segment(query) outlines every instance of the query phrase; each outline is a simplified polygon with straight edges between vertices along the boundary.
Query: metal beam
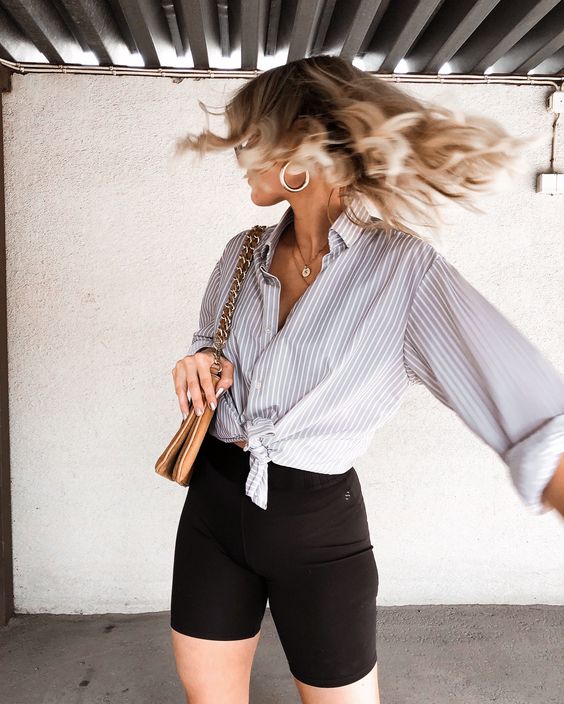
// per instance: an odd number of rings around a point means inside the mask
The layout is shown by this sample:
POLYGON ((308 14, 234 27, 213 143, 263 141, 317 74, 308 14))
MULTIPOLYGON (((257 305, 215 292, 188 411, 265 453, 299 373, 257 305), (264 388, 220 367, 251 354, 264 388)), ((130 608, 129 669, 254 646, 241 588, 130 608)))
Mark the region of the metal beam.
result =
POLYGON ((452 62, 457 72, 470 72, 483 73, 501 58, 558 4, 559 0, 540 0, 531 4, 530 0, 514 0, 510 3, 502 2, 494 9, 461 49, 454 57, 452 62))
POLYGON ((298 4, 296 9, 288 51, 287 61, 289 62, 309 56, 314 43, 317 28, 323 7, 323 0, 298 0, 298 4))
POLYGON ((331 22, 335 8, 336 0, 326 0, 322 5, 320 17, 319 16, 317 31, 315 35, 314 41, 311 47, 311 55, 317 55, 322 53, 328 32, 329 26, 331 22))
POLYGON ((190 50, 193 65, 198 68, 209 68, 209 61, 208 46, 213 42, 218 46, 218 29, 217 16, 215 10, 215 3, 211 0, 177 0, 176 5, 179 30, 185 53, 190 50))
POLYGON ((217 0, 217 9, 219 32, 219 40, 221 55, 225 57, 229 57, 231 53, 231 46, 229 34, 229 29, 228 0, 217 0))
POLYGON ((43 61, 59 64, 76 61, 77 57, 82 53, 74 38, 52 4, 46 0, 31 0, 25 3, 18 0, 2 0, 5 16, 0 18, 0 43, 11 53, 17 53, 16 60, 43 61), (30 54, 36 55, 31 59, 30 54))
POLYGON ((59 8, 64 8, 68 23, 68 28, 83 51, 91 51, 101 65, 123 64, 128 48, 121 34, 113 14, 105 3, 89 2, 82 0, 59 0, 59 8))
POLYGON ((354 15, 341 49, 339 53, 341 57, 346 58, 352 61, 361 51, 364 46, 370 41, 379 22, 386 9, 387 5, 383 0, 361 0, 360 5, 354 15))
POLYGON ((265 56, 273 56, 276 54, 278 47, 278 37, 280 21, 281 5, 282 0, 271 0, 269 10, 267 24, 267 33, 265 49, 265 56))
POLYGON ((538 66, 564 47, 564 28, 549 41, 548 41, 534 53, 525 61, 514 70, 526 73, 538 67, 538 66))
POLYGON ((170 34, 164 14, 159 5, 151 0, 117 0, 120 6, 138 50, 142 57, 146 67, 160 67, 174 64, 175 54, 172 47, 170 34))
POLYGON ((527 70, 535 68, 559 49, 557 37, 559 33, 564 27, 564 3, 561 2, 539 22, 518 42, 492 66, 490 73, 505 73, 527 66, 527 70))
POLYGON ((186 52, 181 37, 179 29, 174 0, 161 0, 161 4, 170 35, 172 43, 176 56, 184 56, 186 52))
POLYGON ((253 70, 257 68, 259 47, 263 48, 265 31, 264 24, 264 19, 266 15, 266 0, 245 0, 241 5, 240 11, 241 13, 240 31, 241 43, 241 69, 246 70, 253 70))
POLYGON ((394 71, 400 60, 405 58, 408 53, 440 7, 444 0, 416 0, 409 9, 408 3, 401 2, 396 11, 401 15, 401 25, 394 37, 390 48, 380 67, 380 71, 394 71))
POLYGON ((407 57, 410 72, 417 72, 438 73, 445 63, 449 62, 460 48, 502 0, 459 0, 454 4, 443 5, 426 31, 421 37, 407 57))

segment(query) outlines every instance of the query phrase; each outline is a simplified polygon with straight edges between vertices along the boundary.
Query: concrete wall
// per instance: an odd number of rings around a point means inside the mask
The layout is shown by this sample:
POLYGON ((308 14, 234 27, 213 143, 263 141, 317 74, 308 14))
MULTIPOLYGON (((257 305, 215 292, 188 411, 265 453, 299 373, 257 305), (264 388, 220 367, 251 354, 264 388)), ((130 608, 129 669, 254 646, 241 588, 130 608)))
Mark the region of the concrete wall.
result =
MULTIPOLYGON (((206 280, 227 239, 247 226, 276 223, 286 203, 264 211, 253 204, 231 151, 208 156, 200 166, 171 156, 174 138, 206 124, 196 99, 219 106, 242 79, 204 80, 34 74, 13 76, 13 91, 4 95, 8 264, 10 412, 16 611, 22 612, 79 613, 138 612, 168 609, 174 537, 186 491, 154 474, 154 463, 180 419, 170 370, 189 346, 206 280)), ((513 489, 502 461, 423 387, 413 387, 393 420, 376 434, 369 453, 355 463, 363 485, 380 579, 379 604, 564 603, 562 525, 556 511, 537 518, 528 514, 513 489)), ((549 167, 552 116, 543 107, 549 87, 478 85, 403 85, 406 91, 462 110, 497 117, 514 135, 544 135, 544 142, 527 153, 529 171, 506 193, 484 200, 484 216, 453 208, 439 249, 564 371, 562 232, 564 199, 534 193, 534 174, 549 167)), ((560 139, 556 165, 564 168, 564 140, 560 139)))

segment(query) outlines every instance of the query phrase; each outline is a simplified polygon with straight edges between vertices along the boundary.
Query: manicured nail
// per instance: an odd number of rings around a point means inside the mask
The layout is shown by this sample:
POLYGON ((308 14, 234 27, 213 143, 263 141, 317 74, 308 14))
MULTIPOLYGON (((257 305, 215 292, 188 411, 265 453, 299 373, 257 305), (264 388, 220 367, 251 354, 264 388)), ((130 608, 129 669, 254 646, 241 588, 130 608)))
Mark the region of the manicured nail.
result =
POLYGON ((224 390, 224 388, 220 388, 215 392, 216 398, 220 396, 220 395, 224 390))
POLYGON ((211 410, 215 410, 216 406, 215 402, 211 401, 209 405, 210 405, 211 410))
POLYGON ((203 411, 204 410, 200 408, 196 408, 195 411, 196 415, 198 416, 202 415, 203 411))
POLYGON ((188 416, 189 415, 185 412, 182 412, 183 419, 186 420, 186 419, 188 416))

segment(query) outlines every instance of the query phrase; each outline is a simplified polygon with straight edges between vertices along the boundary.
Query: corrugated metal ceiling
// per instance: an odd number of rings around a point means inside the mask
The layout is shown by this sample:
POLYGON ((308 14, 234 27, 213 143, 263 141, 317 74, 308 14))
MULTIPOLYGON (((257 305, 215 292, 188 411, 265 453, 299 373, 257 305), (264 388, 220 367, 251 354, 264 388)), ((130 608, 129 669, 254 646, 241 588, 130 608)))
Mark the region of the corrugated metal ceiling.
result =
POLYGON ((159 0, 0 0, 0 57, 7 62, 26 64, 203 69, 213 74, 214 70, 259 70, 318 53, 339 54, 351 59, 364 70, 385 74, 529 75, 564 76, 564 0, 159 0))

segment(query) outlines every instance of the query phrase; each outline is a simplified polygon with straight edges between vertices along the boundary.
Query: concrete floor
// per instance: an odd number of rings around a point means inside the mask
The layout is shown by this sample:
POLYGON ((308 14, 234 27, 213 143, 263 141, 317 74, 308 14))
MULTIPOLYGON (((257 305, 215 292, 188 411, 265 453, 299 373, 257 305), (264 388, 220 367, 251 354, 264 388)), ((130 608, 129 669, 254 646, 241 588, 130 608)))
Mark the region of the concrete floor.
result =
MULTIPOLYGON (((382 704, 481 704, 489 701, 498 704, 564 704, 564 606, 464 606, 378 607, 377 638, 379 680, 382 704)), ((176 673, 170 642, 168 612, 133 615, 110 614, 93 616, 21 615, 14 617, 6 627, 0 627, 0 703, 8 704, 186 704, 176 673)), ((252 673, 250 704, 299 704, 299 698, 271 617, 267 608, 252 673)))

